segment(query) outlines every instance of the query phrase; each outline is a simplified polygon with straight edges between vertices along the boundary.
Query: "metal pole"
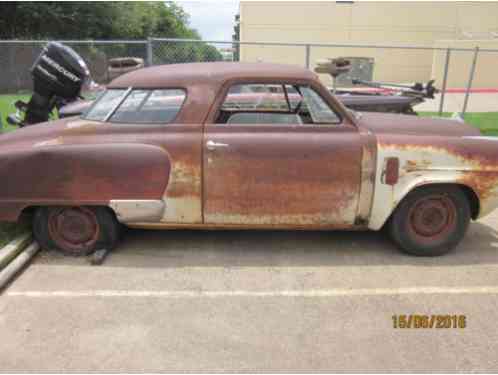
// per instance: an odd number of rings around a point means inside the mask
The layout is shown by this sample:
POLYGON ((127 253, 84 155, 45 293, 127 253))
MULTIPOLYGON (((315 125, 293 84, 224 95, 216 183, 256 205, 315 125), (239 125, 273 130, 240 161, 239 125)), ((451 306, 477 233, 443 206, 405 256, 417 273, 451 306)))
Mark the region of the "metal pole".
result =
POLYGON ((472 84, 472 83, 474 76, 477 59, 479 50, 479 46, 475 48, 474 56, 470 72, 470 74, 467 86, 462 112, 462 117, 464 116, 467 109, 468 101, 472 84))
POLYGON ((308 43, 305 47, 305 65, 308 70, 310 67, 310 46, 308 43))
POLYGON ((152 66, 153 64, 152 46, 152 38, 149 37, 147 40, 147 46, 146 44, 147 52, 147 66, 152 66))
POLYGON ((5 288, 5 287, 12 278, 25 267, 25 266, 41 248, 37 242, 33 242, 5 267, 1 270, 0 275, 0 291, 5 288))
POLYGON ((444 73, 442 86, 441 93, 439 109, 438 115, 441 116, 443 111, 444 105, 445 92, 447 87, 447 82, 449 66, 451 53, 451 48, 448 48, 446 52, 445 68, 444 73))

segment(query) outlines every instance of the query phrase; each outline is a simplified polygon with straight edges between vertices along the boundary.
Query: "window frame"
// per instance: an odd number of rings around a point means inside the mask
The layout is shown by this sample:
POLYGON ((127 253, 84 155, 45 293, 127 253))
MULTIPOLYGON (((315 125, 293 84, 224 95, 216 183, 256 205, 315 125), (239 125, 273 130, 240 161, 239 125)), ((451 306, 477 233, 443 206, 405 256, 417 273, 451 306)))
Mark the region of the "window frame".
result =
MULTIPOLYGON (((334 113, 337 118, 337 122, 314 122, 311 124, 316 125, 332 125, 336 126, 342 124, 343 120, 342 116, 330 106, 328 102, 323 98, 319 91, 318 91, 311 86, 309 85, 301 85, 301 87, 306 88, 310 90, 316 94, 330 110, 334 113)), ((300 95, 303 97, 303 101, 305 101, 305 99, 304 94, 299 91, 300 95)), ((310 111, 310 116, 312 117, 311 113, 310 111)), ((304 124, 307 125, 312 125, 310 124, 304 124)))
MULTIPOLYGON (((345 117, 331 105, 329 101, 324 98, 320 91, 313 82, 299 80, 295 81, 291 80, 251 80, 228 80, 220 89, 220 99, 216 104, 215 109, 212 113, 210 120, 211 125, 218 126, 254 126, 254 124, 236 124, 218 123, 216 122, 222 112, 231 112, 229 111, 223 110, 223 106, 229 94, 230 89, 234 86, 239 85, 274 85, 283 86, 286 92, 286 86, 299 87, 307 87, 315 92, 321 99, 337 117, 337 122, 311 123, 303 123, 299 125, 291 124, 279 124, 277 125, 293 127, 298 126, 303 126, 307 127, 312 126, 327 127, 331 127, 335 128, 348 125, 344 121, 345 117)), ((266 111, 250 110, 243 110, 242 112, 264 112, 266 111)), ((281 114, 283 111, 274 111, 281 114)), ((291 113, 291 107, 289 106, 289 113, 291 113)), ((274 126, 277 124, 269 124, 269 125, 274 126)), ((267 111, 267 113, 271 113, 273 111, 267 111)))
POLYGON ((158 87, 154 88, 146 87, 129 87, 127 88, 109 88, 104 91, 80 117, 81 119, 109 124, 126 125, 163 125, 174 124, 184 108, 186 101, 187 103, 188 91, 186 87, 164 87, 160 88, 158 87), (154 91, 167 90, 178 90, 184 93, 183 99, 174 118, 168 122, 135 122, 115 121, 111 121, 112 117, 125 101, 134 90, 151 91, 146 96, 145 102, 141 103, 140 109, 147 102, 154 91), (86 119, 86 115, 97 105, 108 90, 125 90, 125 94, 115 106, 108 112, 103 120, 86 119))

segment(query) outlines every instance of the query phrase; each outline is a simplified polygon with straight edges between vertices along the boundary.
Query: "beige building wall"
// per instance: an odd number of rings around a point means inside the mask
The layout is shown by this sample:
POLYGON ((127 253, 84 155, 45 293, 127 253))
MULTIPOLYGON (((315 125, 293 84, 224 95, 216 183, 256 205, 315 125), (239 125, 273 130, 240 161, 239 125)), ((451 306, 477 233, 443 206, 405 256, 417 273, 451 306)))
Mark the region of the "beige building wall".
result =
MULTIPOLYGON (((285 2, 240 0, 240 29, 241 41, 264 41, 269 42, 347 44, 418 45, 431 47, 439 40, 452 40, 480 36, 490 37, 492 32, 498 32, 498 2, 489 3, 475 2, 349 2, 293 1, 285 2)), ((387 49, 312 47, 310 55, 311 68, 318 59, 342 56, 374 57, 375 61, 374 80, 398 82, 428 81, 434 72, 433 65, 436 59, 432 51, 387 49)), ((305 47, 241 45, 241 61, 263 61, 289 63, 304 65, 306 60, 305 47)), ((473 41, 468 44, 474 46, 481 41, 473 41)))
MULTIPOLYGON (((479 52, 472 84, 473 87, 482 88, 498 87, 498 52, 479 52)), ((468 82, 474 54, 468 52, 452 51, 450 55, 450 65, 449 65, 447 86, 461 88, 466 87, 468 82)), ((498 39, 494 40, 443 40, 434 42, 436 47, 447 48, 475 48, 477 44, 482 49, 498 49, 498 39)), ((444 69, 446 58, 446 51, 434 51, 432 70, 431 76, 438 82, 442 82, 444 75, 444 69)))

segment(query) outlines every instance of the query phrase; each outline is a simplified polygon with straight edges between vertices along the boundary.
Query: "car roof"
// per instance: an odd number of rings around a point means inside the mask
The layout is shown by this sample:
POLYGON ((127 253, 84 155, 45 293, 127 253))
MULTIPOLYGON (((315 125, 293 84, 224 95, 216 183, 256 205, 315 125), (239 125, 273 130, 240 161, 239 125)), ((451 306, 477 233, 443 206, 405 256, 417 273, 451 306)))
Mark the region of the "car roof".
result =
POLYGON ((216 62, 209 62, 207 63, 192 63, 161 65, 136 70, 121 76, 112 81, 108 86, 110 88, 126 88, 130 87, 145 88, 178 87, 183 87, 202 84, 213 85, 218 85, 229 80, 238 79, 260 81, 274 80, 277 81, 301 81, 318 80, 317 75, 313 72, 303 67, 293 65, 266 63, 216 62))

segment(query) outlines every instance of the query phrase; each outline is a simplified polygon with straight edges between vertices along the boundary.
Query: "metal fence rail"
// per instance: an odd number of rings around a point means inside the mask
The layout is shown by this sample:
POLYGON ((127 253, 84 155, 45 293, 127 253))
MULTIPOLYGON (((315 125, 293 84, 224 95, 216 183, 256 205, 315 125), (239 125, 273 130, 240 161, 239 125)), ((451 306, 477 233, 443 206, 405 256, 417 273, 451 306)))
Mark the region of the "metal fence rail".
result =
MULTIPOLYGON (((73 47, 88 64, 94 80, 100 83, 108 82, 108 59, 115 57, 131 56, 143 58, 147 65, 228 60, 229 61, 263 61, 258 56, 264 56, 264 61, 290 63, 302 65, 311 69, 319 58, 345 56, 365 56, 376 55, 374 64, 386 65, 385 70, 396 69, 385 63, 394 61, 401 56, 408 56, 414 61, 427 61, 430 54, 440 53, 444 58, 441 81, 436 84, 442 89, 438 107, 440 115, 445 109, 445 95, 448 89, 448 82, 453 68, 457 65, 456 56, 468 55, 470 63, 466 74, 465 83, 461 87, 466 89, 461 113, 467 112, 472 86, 479 71, 480 57, 484 54, 490 54, 498 60, 498 49, 472 48, 450 48, 407 45, 376 45, 372 44, 316 43, 250 42, 219 41, 163 38, 150 38, 146 40, 66 40, 59 41, 73 47), (244 53, 247 47, 251 47, 252 55, 244 53)), ((14 93, 31 90, 30 68, 41 49, 48 41, 44 40, 2 40, 0 44, 0 93, 14 93)), ((415 65, 414 77, 411 81, 421 80, 422 75, 415 65)), ((410 76, 410 72, 405 72, 403 76, 410 76)))

